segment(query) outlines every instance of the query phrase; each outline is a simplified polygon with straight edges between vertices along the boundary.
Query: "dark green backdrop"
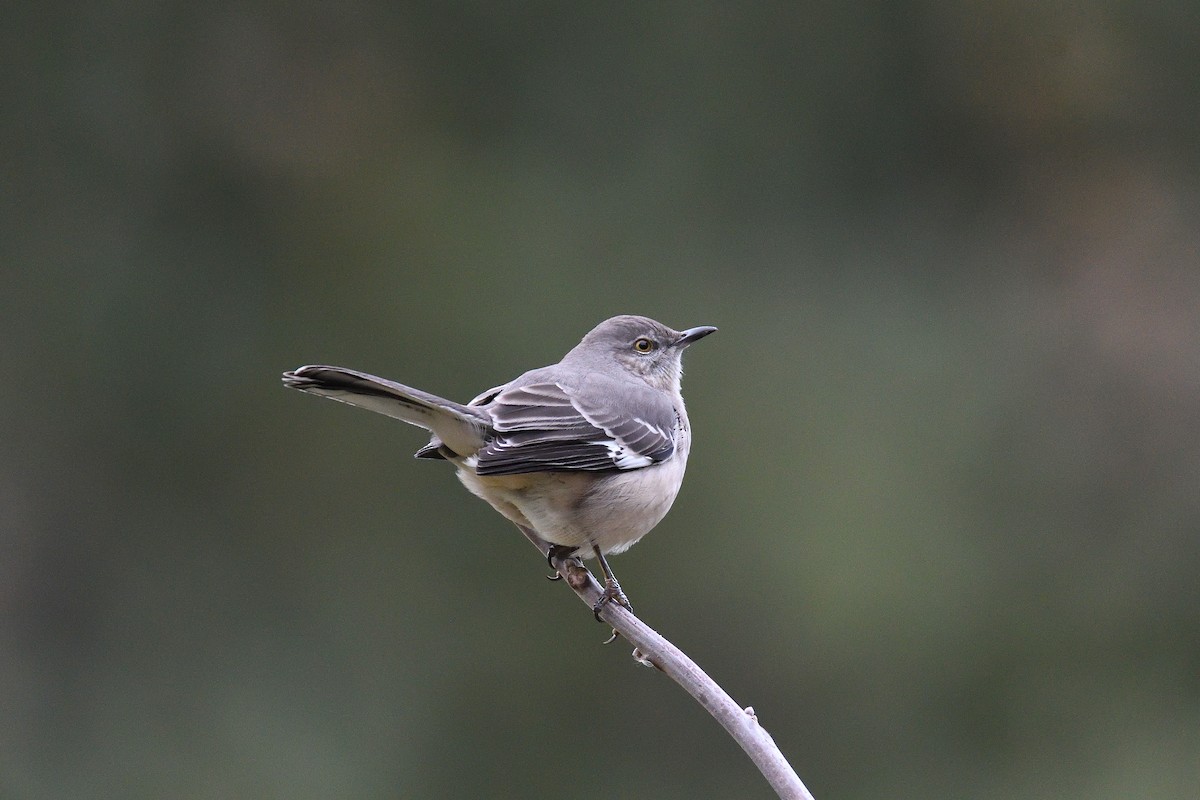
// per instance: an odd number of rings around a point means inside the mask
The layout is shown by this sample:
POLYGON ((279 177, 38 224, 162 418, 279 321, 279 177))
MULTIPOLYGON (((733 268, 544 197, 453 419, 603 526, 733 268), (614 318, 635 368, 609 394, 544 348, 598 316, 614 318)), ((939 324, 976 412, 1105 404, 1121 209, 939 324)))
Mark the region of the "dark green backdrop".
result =
POLYGON ((6 798, 769 798, 771 792, 739 750, 681 691, 615 647, 512 527, 461 489, 445 465, 411 461, 420 433, 383 418, 283 390, 279 372, 312 361, 356 366, 460 399, 557 358, 597 321, 623 311, 722 330, 688 354, 686 393, 696 435, 688 480, 671 516, 614 566, 645 620, 685 648, 771 731, 817 798, 1193 798, 1200 780, 1200 17, 1195 2, 751 4, 249 3, 36 3, 7 9, 0 35, 0 203, 0 795, 6 798))

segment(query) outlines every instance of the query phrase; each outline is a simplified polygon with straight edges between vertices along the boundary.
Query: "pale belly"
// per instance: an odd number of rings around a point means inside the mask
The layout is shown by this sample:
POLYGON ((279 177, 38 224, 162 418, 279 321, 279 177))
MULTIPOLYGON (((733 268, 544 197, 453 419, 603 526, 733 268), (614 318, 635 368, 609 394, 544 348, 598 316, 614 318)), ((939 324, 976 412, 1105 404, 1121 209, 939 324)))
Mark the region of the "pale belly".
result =
POLYGON ((478 476, 466 466, 459 464, 459 478, 467 488, 516 524, 531 528, 543 539, 555 545, 580 548, 579 555, 588 557, 594 544, 605 554, 623 552, 646 534, 666 515, 678 494, 686 462, 686 451, 664 463, 641 469, 621 472, 566 472, 536 473, 502 476, 478 476))

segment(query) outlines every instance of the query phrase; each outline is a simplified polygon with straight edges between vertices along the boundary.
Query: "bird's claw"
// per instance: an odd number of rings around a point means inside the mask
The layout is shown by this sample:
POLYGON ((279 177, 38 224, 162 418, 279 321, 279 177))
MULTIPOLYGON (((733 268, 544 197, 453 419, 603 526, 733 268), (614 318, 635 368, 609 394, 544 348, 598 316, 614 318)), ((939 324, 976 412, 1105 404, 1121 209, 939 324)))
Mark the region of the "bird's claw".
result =
POLYGON ((600 613, 605 606, 612 602, 624 607, 633 614, 633 607, 617 581, 613 578, 605 578, 605 588, 598 599, 593 606, 594 615, 597 621, 602 621, 600 617, 600 613))
POLYGON ((555 568, 555 560, 569 557, 578 549, 574 547, 552 544, 550 544, 546 556, 547 563, 551 568, 555 568))
MULTIPOLYGON (((625 607, 632 613, 632 605, 615 580, 610 581, 606 579, 605 589, 593 607, 593 611, 597 621, 602 621, 599 615, 604 606, 612 602, 625 607)), ((607 645, 613 643, 620 635, 617 629, 613 627, 611 636, 601 644, 607 645)))
POLYGON ((581 564, 582 563, 577 557, 570 555, 575 552, 576 548, 567 546, 555 545, 551 544, 546 556, 547 563, 550 567, 555 570, 555 574, 547 576, 547 580, 554 581, 562 580, 563 576, 559 571, 555 563, 555 559, 565 559, 570 558, 581 564))

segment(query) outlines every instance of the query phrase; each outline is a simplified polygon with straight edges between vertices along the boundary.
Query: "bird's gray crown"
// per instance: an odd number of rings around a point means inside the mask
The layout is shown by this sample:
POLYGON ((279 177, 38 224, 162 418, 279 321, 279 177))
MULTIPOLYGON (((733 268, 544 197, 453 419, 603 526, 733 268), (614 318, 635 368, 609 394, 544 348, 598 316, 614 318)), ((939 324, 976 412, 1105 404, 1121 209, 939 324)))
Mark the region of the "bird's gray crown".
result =
POLYGON ((679 338, 680 332, 649 318, 635 315, 621 315, 605 320, 592 329, 581 341, 580 346, 591 348, 595 346, 613 346, 622 347, 633 344, 639 337, 647 337, 661 346, 666 346, 679 338))

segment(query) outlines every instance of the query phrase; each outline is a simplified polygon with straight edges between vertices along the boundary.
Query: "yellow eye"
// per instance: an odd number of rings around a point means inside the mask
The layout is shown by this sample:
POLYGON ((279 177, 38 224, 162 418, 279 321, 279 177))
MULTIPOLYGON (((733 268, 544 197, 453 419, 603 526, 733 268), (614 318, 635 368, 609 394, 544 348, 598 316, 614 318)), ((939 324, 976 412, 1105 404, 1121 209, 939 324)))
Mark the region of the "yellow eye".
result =
POLYGON ((654 342, 647 338, 643 337, 637 339, 634 343, 634 348, 637 352, 645 354, 651 352, 655 347, 654 342))

